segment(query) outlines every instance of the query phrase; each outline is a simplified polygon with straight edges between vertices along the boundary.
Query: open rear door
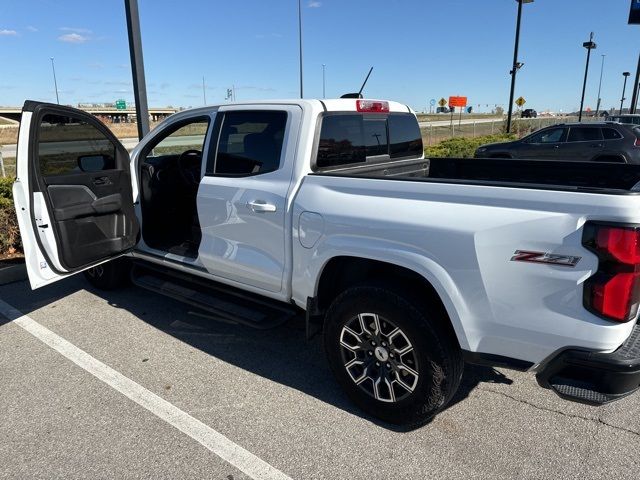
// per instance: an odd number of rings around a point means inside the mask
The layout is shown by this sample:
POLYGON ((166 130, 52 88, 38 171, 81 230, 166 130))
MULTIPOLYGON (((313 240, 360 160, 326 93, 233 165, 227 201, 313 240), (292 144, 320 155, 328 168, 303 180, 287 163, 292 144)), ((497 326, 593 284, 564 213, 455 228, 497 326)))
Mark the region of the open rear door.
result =
POLYGON ((23 107, 17 151, 17 179, 12 189, 31 287, 35 289, 76 273, 123 254, 135 247, 139 234, 139 224, 134 211, 129 153, 104 124, 92 115, 73 108, 27 100, 23 107))

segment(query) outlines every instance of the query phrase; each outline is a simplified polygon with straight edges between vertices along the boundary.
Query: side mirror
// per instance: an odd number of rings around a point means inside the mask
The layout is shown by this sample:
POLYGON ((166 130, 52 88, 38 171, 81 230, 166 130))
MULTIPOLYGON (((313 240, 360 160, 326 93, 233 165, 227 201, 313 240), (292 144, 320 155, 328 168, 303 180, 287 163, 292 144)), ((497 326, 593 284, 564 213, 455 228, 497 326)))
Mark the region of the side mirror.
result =
POLYGON ((78 157, 78 166, 81 171, 86 172, 96 172, 104 170, 109 168, 110 161, 111 159, 103 155, 87 155, 78 157))

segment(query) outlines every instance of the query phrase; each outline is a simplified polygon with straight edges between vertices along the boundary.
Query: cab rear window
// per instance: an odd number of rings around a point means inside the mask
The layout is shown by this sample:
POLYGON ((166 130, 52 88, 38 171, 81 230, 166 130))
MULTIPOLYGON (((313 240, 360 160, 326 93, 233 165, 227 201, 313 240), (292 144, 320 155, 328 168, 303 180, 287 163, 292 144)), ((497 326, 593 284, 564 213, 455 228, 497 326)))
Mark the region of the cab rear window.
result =
POLYGON ((388 115, 372 114, 330 114, 325 116, 322 121, 316 164, 320 168, 404 158, 420 158, 423 153, 422 139, 418 123, 415 116, 411 114, 393 113, 388 115))

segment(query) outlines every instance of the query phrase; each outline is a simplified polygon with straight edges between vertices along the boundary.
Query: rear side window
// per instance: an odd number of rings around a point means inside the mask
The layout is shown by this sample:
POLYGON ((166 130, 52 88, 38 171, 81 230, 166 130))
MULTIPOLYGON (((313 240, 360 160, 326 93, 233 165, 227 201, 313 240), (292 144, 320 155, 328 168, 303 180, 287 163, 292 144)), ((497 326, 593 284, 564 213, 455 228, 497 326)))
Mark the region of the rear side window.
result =
POLYGON ((568 142, 595 141, 602 140, 601 128, 589 127, 571 127, 569 135, 568 142))
POLYGON ((602 130, 603 136, 605 140, 615 140, 620 139, 623 137, 622 136, 619 132, 612 128, 603 128, 602 130))
POLYGON ((80 118, 45 114, 39 126, 38 139, 38 162, 41 175, 45 176, 64 175, 87 172, 115 169, 116 165, 115 145, 99 130, 94 126, 80 118))
POLYGON ((239 111, 224 113, 224 119, 221 127, 214 167, 214 175, 243 176, 262 174, 278 170, 279 167, 287 119, 287 112, 281 111, 239 111))
POLYGON ((414 115, 410 114, 369 115, 355 114, 337 114, 324 116, 322 122, 316 162, 318 167, 330 167, 361 163, 378 159, 401 158, 419 158, 423 152, 422 140, 418 124, 414 115))

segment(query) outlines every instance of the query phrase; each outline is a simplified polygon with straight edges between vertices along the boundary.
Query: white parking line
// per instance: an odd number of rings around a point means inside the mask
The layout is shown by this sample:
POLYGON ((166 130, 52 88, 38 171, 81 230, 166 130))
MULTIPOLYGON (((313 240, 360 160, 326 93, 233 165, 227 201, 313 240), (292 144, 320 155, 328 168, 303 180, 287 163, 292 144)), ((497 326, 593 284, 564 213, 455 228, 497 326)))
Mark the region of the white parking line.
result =
POLYGON ((0 299, 0 313, 44 343, 86 371, 146 409, 158 417, 197 441, 209 450, 250 477, 257 480, 292 480, 288 476, 232 441, 220 433, 108 366, 98 360, 0 299))

